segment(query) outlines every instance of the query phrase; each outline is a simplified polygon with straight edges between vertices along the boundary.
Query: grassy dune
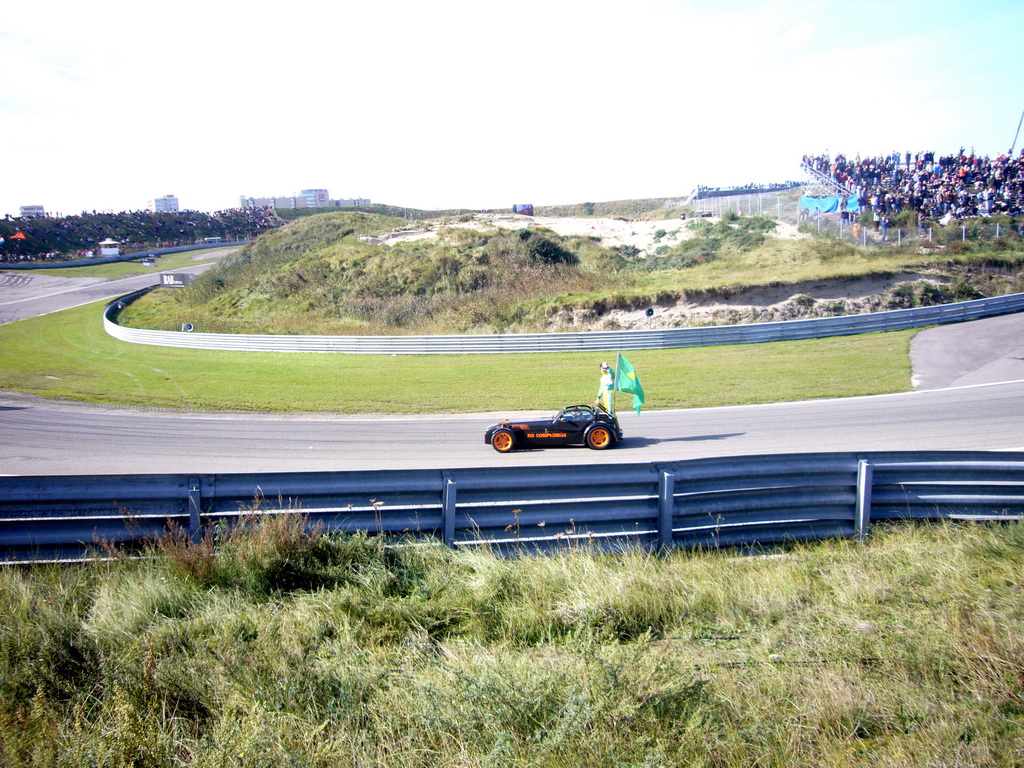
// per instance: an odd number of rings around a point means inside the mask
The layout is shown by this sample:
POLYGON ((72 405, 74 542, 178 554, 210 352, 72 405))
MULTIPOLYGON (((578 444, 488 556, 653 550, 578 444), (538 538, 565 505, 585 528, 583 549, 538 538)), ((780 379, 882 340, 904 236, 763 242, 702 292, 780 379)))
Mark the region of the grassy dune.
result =
POLYGON ((1017 238, 1001 241, 1001 248, 957 242, 927 249, 860 248, 829 238, 792 240, 772 236, 777 223, 768 217, 726 215, 719 221, 666 222, 654 253, 642 258, 632 246, 609 247, 591 236, 562 236, 541 228, 476 230, 454 227, 440 230, 435 237, 384 245, 360 241, 358 235, 377 233, 404 224, 400 219, 348 212, 304 217, 262 238, 201 277, 183 292, 151 294, 122 313, 121 322, 129 326, 171 330, 188 321, 206 331, 227 333, 330 334, 417 334, 535 332, 582 320, 590 330, 615 328, 614 311, 712 298, 762 286, 793 286, 793 294, 805 292, 809 283, 923 271, 936 279, 924 298, 909 291, 880 297, 880 308, 901 308, 918 303, 940 303, 1021 290, 1024 244, 1017 238))

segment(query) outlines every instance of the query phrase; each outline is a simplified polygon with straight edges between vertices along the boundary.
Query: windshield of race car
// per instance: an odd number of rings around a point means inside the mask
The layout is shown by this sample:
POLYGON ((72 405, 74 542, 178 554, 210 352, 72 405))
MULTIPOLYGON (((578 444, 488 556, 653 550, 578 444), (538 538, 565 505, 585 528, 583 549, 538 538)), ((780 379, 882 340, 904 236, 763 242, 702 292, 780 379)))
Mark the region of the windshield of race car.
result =
POLYGON ((557 421, 559 419, 564 421, 583 422, 593 420, 595 417, 592 411, 582 409, 565 409, 555 416, 557 421))

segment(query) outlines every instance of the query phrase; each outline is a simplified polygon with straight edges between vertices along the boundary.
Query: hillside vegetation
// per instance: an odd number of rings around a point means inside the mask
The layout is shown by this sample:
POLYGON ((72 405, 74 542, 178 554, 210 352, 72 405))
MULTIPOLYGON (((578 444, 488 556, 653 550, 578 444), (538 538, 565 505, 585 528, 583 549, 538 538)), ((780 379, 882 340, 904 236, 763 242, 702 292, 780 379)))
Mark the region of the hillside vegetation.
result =
MULTIPOLYGON (((677 198, 650 198, 600 202, 586 202, 577 204, 563 205, 535 206, 535 214, 541 216, 564 217, 592 217, 638 218, 653 215, 657 211, 663 211, 675 202, 677 198)), ((674 208, 668 217, 673 218, 678 215, 680 209, 674 208)))
POLYGON ((363 242, 358 237, 402 227, 402 220, 377 215, 347 212, 304 217, 264 237, 200 277, 185 292, 154 294, 122 314, 121 323, 176 329, 186 316, 195 325, 214 332, 357 333, 423 332, 447 329, 488 331, 522 326, 530 320, 528 301, 552 295, 610 291, 623 282, 622 257, 588 238, 564 238, 540 229, 479 231, 453 227, 434 239, 403 242, 390 246, 363 242))
MULTIPOLYGON (((654 215, 656 211, 663 210, 676 202, 678 198, 651 198, 561 205, 535 206, 535 214, 542 216, 583 216, 632 218, 654 215)), ((389 216, 415 221, 442 219, 488 212, 508 213, 512 208, 483 211, 462 208, 450 209, 428 210, 381 204, 374 204, 366 206, 347 207, 347 211, 389 216)), ((334 212, 338 209, 318 208, 299 208, 295 209, 278 209, 277 213, 283 219, 289 221, 306 216, 334 212)), ((672 213, 678 215, 679 209, 674 208, 672 213)))
POLYGON ((174 330, 186 321, 207 332, 328 334, 479 333, 574 329, 614 329, 614 312, 732 294, 751 287, 896 274, 909 269, 935 274, 934 284, 903 286, 877 301, 875 309, 898 308, 1021 291, 1022 242, 1018 237, 986 245, 956 242, 927 249, 857 248, 829 237, 794 240, 774 237, 774 219, 726 213, 720 220, 666 221, 654 253, 644 256, 631 246, 607 247, 595 236, 562 236, 541 228, 473 228, 470 215, 457 226, 435 225, 436 236, 388 245, 365 242, 359 238, 405 228, 409 222, 395 217, 349 211, 302 217, 260 238, 180 292, 156 292, 122 313, 122 324, 174 330))
POLYGON ((717 768, 819 766, 1016 766, 1024 753, 1024 527, 968 525, 884 529, 878 525, 866 547, 844 541, 802 545, 746 557, 727 551, 604 554, 581 547, 548 557, 499 558, 490 553, 429 546, 387 549, 374 539, 303 534, 300 515, 251 523, 194 544, 184 535, 166 538, 133 561, 114 555, 107 563, 2 568, 0 579, 0 764, 7 766, 424 766, 713 766, 717 768))
MULTIPOLYGON (((344 208, 344 213, 359 213, 412 221, 422 221, 471 214, 475 212, 470 209, 450 209, 428 210, 383 204, 372 204, 364 206, 349 206, 344 208)), ((285 221, 293 221, 304 217, 338 213, 338 208, 322 208, 312 208, 276 209, 276 214, 285 221)))

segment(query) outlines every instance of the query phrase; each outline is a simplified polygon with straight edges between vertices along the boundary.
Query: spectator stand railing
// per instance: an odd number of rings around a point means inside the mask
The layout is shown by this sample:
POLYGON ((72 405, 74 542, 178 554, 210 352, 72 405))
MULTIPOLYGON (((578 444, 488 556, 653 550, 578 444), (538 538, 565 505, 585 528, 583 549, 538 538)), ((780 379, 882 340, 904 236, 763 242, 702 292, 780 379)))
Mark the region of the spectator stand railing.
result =
POLYGON ((814 195, 818 193, 823 196, 835 195, 856 197, 857 193, 841 184, 827 174, 818 171, 806 163, 801 163, 801 169, 805 177, 805 193, 814 195))

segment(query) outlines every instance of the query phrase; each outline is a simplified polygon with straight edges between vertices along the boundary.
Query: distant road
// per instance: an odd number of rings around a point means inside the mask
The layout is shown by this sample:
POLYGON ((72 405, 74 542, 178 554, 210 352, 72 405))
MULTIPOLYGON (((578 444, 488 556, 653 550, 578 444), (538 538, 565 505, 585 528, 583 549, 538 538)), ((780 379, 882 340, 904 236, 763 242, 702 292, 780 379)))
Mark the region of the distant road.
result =
POLYGON ((42 272, 0 271, 0 325, 51 313, 102 300, 108 300, 159 283, 161 272, 178 272, 199 274, 210 267, 213 263, 205 263, 172 270, 153 268, 153 273, 115 280, 95 278, 56 277, 42 272))

